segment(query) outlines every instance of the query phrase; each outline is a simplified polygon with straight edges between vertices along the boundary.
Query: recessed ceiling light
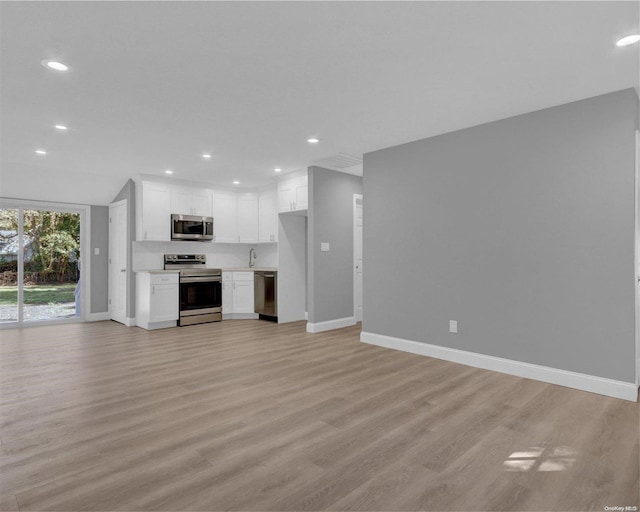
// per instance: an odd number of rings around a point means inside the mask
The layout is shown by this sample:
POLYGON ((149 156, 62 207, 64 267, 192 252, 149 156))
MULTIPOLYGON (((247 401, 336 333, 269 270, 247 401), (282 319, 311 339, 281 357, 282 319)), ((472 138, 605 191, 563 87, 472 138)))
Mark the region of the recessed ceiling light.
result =
POLYGON ((319 142, 319 139, 317 138, 308 138, 307 141, 309 143, 314 144, 319 142))
POLYGON ((640 34, 633 34, 635 35, 630 35, 622 38, 616 42, 616 46, 621 47, 627 46, 631 45, 640 41, 640 34))
POLYGON ((34 151, 36 152, 34 153, 41 155, 45 155, 48 153, 44 150, 39 149, 34 151))
POLYGON ((237 180, 234 180, 233 183, 235 185, 237 185, 241 183, 237 180))
POLYGON ((67 65, 58 61, 53 60, 49 59, 41 60, 41 64, 47 68, 53 70, 60 72, 66 72, 70 71, 70 67, 67 65))
POLYGON ((173 170, 169 169, 168 169, 164 171, 166 172, 164 173, 169 174, 173 174, 173 170))
POLYGON ((206 159, 210 159, 211 158, 211 154, 204 154, 203 153, 202 158, 206 159))
POLYGON ((283 170, 280 168, 275 168, 274 171, 275 172, 279 173, 280 172, 283 170))
POLYGON ((64 131, 68 130, 68 127, 64 125, 59 125, 59 124, 54 126, 57 130, 64 131))

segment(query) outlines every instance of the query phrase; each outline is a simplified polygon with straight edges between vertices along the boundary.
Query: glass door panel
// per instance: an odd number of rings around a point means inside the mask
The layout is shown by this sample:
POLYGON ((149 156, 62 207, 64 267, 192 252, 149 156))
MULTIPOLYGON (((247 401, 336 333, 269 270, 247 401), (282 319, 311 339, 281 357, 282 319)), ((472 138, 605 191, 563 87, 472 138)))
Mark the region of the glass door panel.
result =
POLYGON ((25 321, 36 321, 80 317, 80 305, 81 301, 79 281, 80 273, 79 259, 80 251, 80 214, 45 210, 25 209, 23 213, 23 238, 24 242, 23 259, 23 316, 25 321))
POLYGON ((19 277, 18 272, 19 248, 19 227, 18 223, 19 215, 18 209, 6 208, 8 209, 0 209, 0 323, 15 322, 19 321, 18 281, 19 277))

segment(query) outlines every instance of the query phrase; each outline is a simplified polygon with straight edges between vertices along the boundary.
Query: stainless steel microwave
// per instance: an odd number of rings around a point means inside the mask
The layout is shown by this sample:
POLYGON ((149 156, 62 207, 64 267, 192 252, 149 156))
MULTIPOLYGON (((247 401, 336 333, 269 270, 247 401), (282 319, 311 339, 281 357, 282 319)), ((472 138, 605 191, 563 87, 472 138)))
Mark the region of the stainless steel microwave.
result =
POLYGON ((171 239, 182 241, 208 241, 213 240, 213 217, 197 216, 189 215, 171 214, 171 239))

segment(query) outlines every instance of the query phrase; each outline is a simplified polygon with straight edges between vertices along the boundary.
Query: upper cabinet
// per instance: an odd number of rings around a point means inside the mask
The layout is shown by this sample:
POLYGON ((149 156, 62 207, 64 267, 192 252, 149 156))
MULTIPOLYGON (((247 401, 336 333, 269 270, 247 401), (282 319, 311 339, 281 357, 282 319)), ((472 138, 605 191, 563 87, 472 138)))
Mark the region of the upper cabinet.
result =
POLYGON ((237 217, 237 197, 235 192, 223 190, 213 190, 213 197, 214 238, 214 242, 231 243, 238 243, 237 217))
POLYGON ((261 190, 258 197, 258 230, 259 242, 277 242, 278 226, 276 196, 276 187, 272 186, 261 190))
POLYGON ((214 216, 214 242, 223 243, 244 243, 277 242, 276 186, 272 186, 262 189, 258 192, 238 192, 234 190, 197 188, 184 185, 175 185, 164 182, 147 180, 138 182, 136 189, 137 207, 136 239, 140 241, 171 241, 171 214, 203 216, 214 216))
POLYGON ((137 195, 140 207, 138 208, 141 213, 138 219, 137 228, 137 240, 152 241, 170 241, 171 190, 170 186, 163 183, 150 182, 142 181, 140 185, 141 192, 137 195))
POLYGON ((212 216, 212 194, 210 190, 206 189, 201 189, 186 187, 171 187, 171 213, 178 214, 201 216, 212 216))
POLYGON ((285 212, 306 210, 308 207, 308 177, 306 173, 304 174, 282 179, 278 184, 278 212, 281 213, 285 212))
POLYGON ((238 193, 237 199, 238 237, 238 242, 243 243, 254 243, 258 242, 258 230, 259 226, 258 215, 258 194, 251 192, 238 193))

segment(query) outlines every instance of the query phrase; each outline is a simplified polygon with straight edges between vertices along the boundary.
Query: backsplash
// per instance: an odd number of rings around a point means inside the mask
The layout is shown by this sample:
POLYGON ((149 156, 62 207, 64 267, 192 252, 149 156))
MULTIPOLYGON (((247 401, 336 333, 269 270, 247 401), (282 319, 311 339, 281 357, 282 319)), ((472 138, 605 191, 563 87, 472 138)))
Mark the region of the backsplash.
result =
POLYGON ((255 263, 255 267, 277 267, 278 261, 277 243, 243 244, 232 244, 197 242, 150 242, 138 241, 132 243, 132 259, 133 271, 162 269, 164 265, 164 254, 206 254, 208 268, 229 268, 248 267, 250 249, 254 248, 257 256, 255 263))

